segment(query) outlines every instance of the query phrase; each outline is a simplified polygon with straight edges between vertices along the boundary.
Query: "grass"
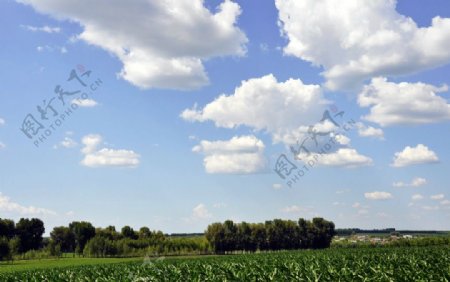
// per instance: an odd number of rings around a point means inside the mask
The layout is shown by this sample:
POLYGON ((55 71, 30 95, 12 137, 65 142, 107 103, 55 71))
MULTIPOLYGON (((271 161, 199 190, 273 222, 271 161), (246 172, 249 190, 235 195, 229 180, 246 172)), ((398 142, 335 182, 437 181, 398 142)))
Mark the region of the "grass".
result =
POLYGON ((12 264, 8 262, 0 262, 0 273, 7 273, 25 271, 30 270, 53 269, 53 268, 68 267, 89 265, 110 264, 126 262, 138 262, 142 261, 142 258, 81 258, 78 257, 74 258, 47 259, 33 260, 24 260, 14 261, 12 264))

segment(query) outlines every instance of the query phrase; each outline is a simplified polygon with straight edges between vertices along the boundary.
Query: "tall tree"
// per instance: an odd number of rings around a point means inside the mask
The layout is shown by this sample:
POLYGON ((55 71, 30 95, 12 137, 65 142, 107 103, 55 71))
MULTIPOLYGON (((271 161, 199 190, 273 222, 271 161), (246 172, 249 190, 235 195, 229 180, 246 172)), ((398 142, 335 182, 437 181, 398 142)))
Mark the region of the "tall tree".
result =
POLYGON ((142 239, 150 239, 152 235, 152 234, 149 228, 147 227, 141 227, 138 233, 139 238, 142 239))
POLYGON ((88 241, 95 236, 95 229, 91 223, 83 221, 79 222, 73 222, 69 224, 69 228, 72 232, 74 234, 76 246, 76 252, 80 254, 82 253, 85 246, 88 241))
POLYGON ((42 245, 43 237, 42 237, 45 231, 44 224, 42 220, 36 218, 28 219, 21 218, 16 225, 16 233, 20 240, 20 252, 22 253, 30 250, 34 250, 39 249, 42 245))
POLYGON ((5 237, 8 239, 10 239, 14 237, 15 233, 15 225, 13 220, 7 219, 1 219, 0 217, 0 237, 5 237))
POLYGON ((121 233, 124 238, 135 239, 138 237, 135 231, 129 226, 125 226, 121 229, 121 233))
POLYGON ((7 260, 11 258, 11 252, 8 240, 6 237, 0 237, 0 261, 7 260))
POLYGON ((70 228, 63 226, 59 226, 61 227, 54 227, 53 231, 49 234, 52 240, 55 244, 60 246, 61 253, 62 252, 72 252, 75 250, 76 244, 75 239, 75 235, 71 230, 70 228))

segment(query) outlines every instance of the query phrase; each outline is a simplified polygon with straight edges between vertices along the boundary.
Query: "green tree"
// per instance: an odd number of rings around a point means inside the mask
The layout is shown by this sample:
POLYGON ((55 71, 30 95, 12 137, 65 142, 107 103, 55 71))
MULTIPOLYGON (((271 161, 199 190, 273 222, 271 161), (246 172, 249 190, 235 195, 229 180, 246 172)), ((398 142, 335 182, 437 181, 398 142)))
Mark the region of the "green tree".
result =
POLYGON ((74 233, 72 232, 70 228, 62 226, 58 227, 54 227, 53 231, 50 234, 51 239, 54 244, 59 245, 62 252, 72 252, 74 251, 76 246, 74 233))
POLYGON ((138 233, 139 239, 150 239, 152 235, 152 234, 149 228, 147 227, 141 227, 138 233))
POLYGON ((330 246, 332 238, 335 234, 335 227, 334 223, 326 220, 322 218, 313 218, 312 225, 313 230, 312 233, 314 234, 313 239, 312 248, 327 248, 330 246))
POLYGON ((211 244, 215 252, 221 254, 225 252, 225 231, 224 227, 222 223, 213 223, 208 226, 206 231, 205 232, 205 236, 210 244, 211 244))
POLYGON ((0 261, 6 260, 10 260, 12 256, 8 240, 6 237, 1 237, 0 240, 0 261))
POLYGON ((252 234, 251 232, 252 240, 252 241, 255 245, 255 249, 263 250, 267 250, 269 246, 268 245, 267 241, 266 230, 264 224, 260 223, 256 224, 253 224, 251 230, 252 228, 252 234))
POLYGON ((41 220, 36 218, 28 219, 21 218, 16 225, 16 233, 20 240, 20 253, 26 252, 30 250, 36 250, 42 247, 43 237, 42 237, 45 231, 44 224, 41 220))
POLYGON ((88 241, 95 236, 95 229, 92 225, 91 223, 83 221, 79 222, 73 222, 69 224, 69 228, 74 235, 75 239, 75 243, 76 247, 75 250, 78 254, 82 254, 85 246, 88 241))
POLYGON ((10 239, 14 237, 15 235, 15 225, 13 220, 7 219, 1 219, 0 217, 0 237, 5 237, 8 239, 10 239))
POLYGON ((129 226, 125 226, 121 229, 121 233, 124 238, 135 239, 137 239, 138 236, 137 236, 135 231, 129 226))
POLYGON ((18 255, 20 252, 21 245, 20 238, 18 236, 14 236, 13 238, 9 240, 9 244, 11 252, 11 255, 18 255))

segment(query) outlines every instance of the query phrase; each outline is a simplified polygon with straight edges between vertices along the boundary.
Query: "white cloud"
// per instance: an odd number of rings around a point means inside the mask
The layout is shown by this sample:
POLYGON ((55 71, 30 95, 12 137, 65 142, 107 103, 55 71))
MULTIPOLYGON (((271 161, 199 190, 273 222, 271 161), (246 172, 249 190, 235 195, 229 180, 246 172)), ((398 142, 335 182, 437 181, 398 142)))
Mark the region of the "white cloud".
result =
POLYGON ((253 78, 242 82, 240 86, 236 88, 233 94, 226 97, 225 93, 199 111, 196 107, 184 110, 181 114, 182 118, 189 121, 213 121, 217 127, 234 128, 241 126, 247 126, 256 130, 263 130, 271 134, 274 142, 283 142, 292 144, 307 131, 308 125, 315 124, 321 119, 327 103, 324 97, 319 85, 306 85, 299 79, 290 79, 285 82, 278 82, 274 75, 270 74, 259 78, 253 78))
POLYGON ((370 113, 362 118, 379 124, 382 126, 388 126, 400 124, 424 124, 450 120, 450 106, 445 99, 435 94, 437 93, 449 91, 446 85, 439 87, 432 85, 421 83, 410 83, 406 82, 398 83, 388 82, 386 78, 373 78, 370 85, 366 85, 358 97, 358 102, 361 107, 370 107, 370 113))
POLYGON ((282 189, 283 187, 283 185, 278 183, 272 185, 273 189, 278 190, 282 189))
POLYGON ((4 149, 6 146, 4 143, 0 142, 0 149, 4 149))
POLYGON ((419 144, 415 147, 406 146, 402 152, 396 152, 393 160, 392 167, 401 167, 419 164, 434 163, 438 162, 439 160, 436 154, 426 146, 419 144))
POLYGON ((99 47, 115 55, 124 64, 119 76, 140 88, 196 89, 209 83, 202 61, 213 57, 230 55, 241 56, 245 55, 246 51, 245 45, 248 40, 244 33, 236 26, 237 19, 241 12, 240 5, 227 0, 220 4, 216 12, 212 13, 205 7, 202 0, 137 0, 133 1, 101 0, 95 2, 95 9, 86 9, 86 4, 75 0, 60 1, 56 0, 16 0, 20 2, 33 6, 37 11, 54 16, 59 19, 65 19, 79 23, 84 31, 76 37, 86 42, 99 47))
POLYGON ((356 149, 346 148, 340 148, 336 151, 331 153, 325 154, 321 154, 318 158, 314 158, 315 154, 309 154, 303 153, 299 154, 299 158, 303 160, 306 164, 311 161, 317 162, 318 165, 325 166, 344 167, 353 168, 358 167, 367 166, 372 164, 372 159, 366 156, 359 154, 356 149))
POLYGON ((98 150, 97 147, 102 143, 102 138, 100 135, 90 134, 82 138, 82 143, 84 146, 81 151, 84 155, 84 158, 81 162, 82 165, 90 167, 104 167, 108 166, 127 167, 135 167, 139 165, 140 161, 139 162, 140 155, 131 150, 118 149, 120 150, 104 148, 98 150))
POLYGON ((61 28, 57 27, 53 27, 45 25, 46 26, 39 27, 27 25, 21 25, 21 27, 26 29, 27 30, 34 32, 38 32, 53 33, 59 33, 61 30, 61 28))
POLYGON ((73 211, 69 211, 64 214, 69 217, 73 217, 75 214, 75 212, 73 211))
POLYGON ((2 126, 6 124, 6 121, 2 118, 0 118, 0 126, 2 126))
POLYGON ((66 48, 66 47, 62 46, 64 47, 56 46, 45 45, 43 46, 37 46, 36 49, 38 52, 42 52, 46 51, 49 52, 58 51, 62 54, 64 54, 68 52, 66 48))
POLYGON ((432 211, 439 210, 439 207, 437 206, 422 206, 422 210, 423 209, 427 211, 432 211))
POLYGON ((394 182, 392 185, 395 187, 419 187, 427 184, 427 180, 424 178, 418 177, 414 177, 416 178, 412 179, 410 183, 405 183, 400 181, 398 182, 394 182))
POLYGON ((369 213, 370 212, 366 209, 360 209, 357 211, 358 215, 365 215, 369 213))
POLYGON ((387 218, 391 216, 390 215, 386 213, 382 212, 378 212, 380 213, 377 213, 377 217, 383 218, 387 218))
POLYGON ((437 17, 433 18, 431 26, 420 28, 411 18, 401 15, 396 10, 396 0, 359 1, 355 0, 320 0, 275 0, 276 6, 279 11, 280 28, 289 41, 288 45, 283 49, 286 54, 298 57, 315 65, 323 67, 327 87, 334 90, 339 89, 351 89, 357 86, 365 80, 375 76, 395 76, 408 74, 450 63, 450 19, 437 17))
POLYGON ((223 208, 227 207, 227 204, 220 202, 218 203, 214 203, 213 206, 215 208, 223 208))
POLYGON ((23 215, 56 215, 56 213, 55 212, 44 208, 40 208, 32 206, 23 206, 19 204, 14 202, 8 197, 4 195, 0 192, 0 211, 17 213, 23 215))
POLYGON ((445 196, 444 194, 438 194, 430 196, 430 199, 435 200, 442 200, 446 197, 445 196))
POLYGON ((371 126, 368 126, 362 123, 363 122, 358 122, 356 125, 358 129, 358 135, 362 137, 370 137, 377 138, 381 140, 384 140, 384 134, 383 130, 379 128, 375 128, 371 126))
POLYGON ((444 200, 440 202, 440 204, 446 206, 450 206, 450 200, 444 200))
POLYGON ((72 103, 77 105, 81 107, 94 107, 98 105, 98 104, 95 100, 91 99, 74 99, 73 98, 72 103))
POLYGON ((345 146, 350 144, 351 140, 347 136, 340 134, 339 134, 335 136, 336 139, 339 144, 344 145, 345 145, 345 146))
POLYGON ((374 192, 368 192, 364 194, 365 198, 371 200, 385 200, 393 198, 392 194, 388 192, 376 191, 374 192))
POLYGON ((253 136, 236 136, 229 140, 210 141, 202 140, 199 145, 193 147, 192 151, 195 152, 204 154, 204 166, 207 173, 220 173, 243 174, 257 173, 265 169, 266 165, 266 160, 263 153, 265 147, 262 141, 253 136))
POLYGON ((195 219, 208 219, 212 217, 212 214, 209 212, 204 204, 200 204, 193 208, 192 215, 192 217, 195 219))
POLYGON ((69 137, 65 137, 59 144, 54 146, 55 150, 56 149, 60 147, 69 148, 73 148, 77 146, 79 144, 76 141, 69 137))
POLYGON ((415 194, 410 198, 414 201, 418 201, 423 199, 424 197, 420 194, 415 194))
POLYGON ((282 211, 285 213, 295 213, 306 212, 310 210, 308 208, 304 208, 296 205, 291 205, 293 206, 288 206, 283 208, 282 211))

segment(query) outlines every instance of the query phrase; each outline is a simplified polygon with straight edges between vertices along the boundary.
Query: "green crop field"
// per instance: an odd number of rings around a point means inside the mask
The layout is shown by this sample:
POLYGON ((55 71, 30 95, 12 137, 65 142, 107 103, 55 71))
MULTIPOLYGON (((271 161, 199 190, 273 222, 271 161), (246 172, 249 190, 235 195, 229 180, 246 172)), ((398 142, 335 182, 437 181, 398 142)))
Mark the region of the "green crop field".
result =
POLYGON ((450 281, 450 247, 432 247, 404 248, 374 248, 313 250, 220 256, 220 257, 161 259, 142 262, 133 262, 65 267, 0 273, 0 281, 173 281, 409 281, 450 281))

